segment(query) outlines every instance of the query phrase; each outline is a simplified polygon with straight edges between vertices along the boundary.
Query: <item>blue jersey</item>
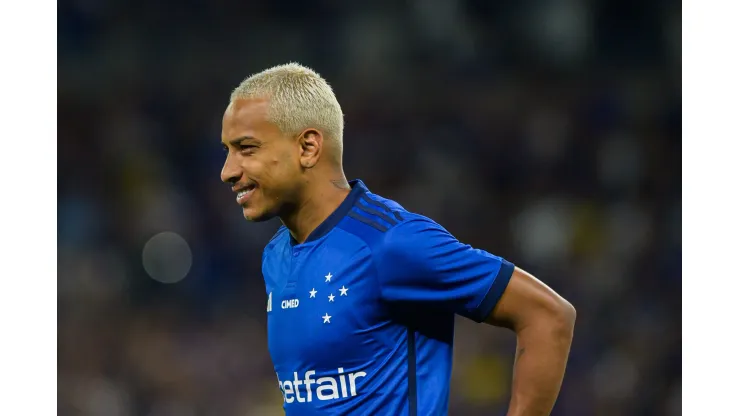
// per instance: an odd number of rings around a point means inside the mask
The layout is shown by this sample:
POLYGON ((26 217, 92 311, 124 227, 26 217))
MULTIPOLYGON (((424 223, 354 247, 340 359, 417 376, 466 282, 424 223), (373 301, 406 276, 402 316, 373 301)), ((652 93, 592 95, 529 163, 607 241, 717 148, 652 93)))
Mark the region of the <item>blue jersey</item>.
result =
POLYGON ((514 266, 506 260, 460 242, 441 226, 424 216, 406 211, 397 203, 371 193, 360 180, 350 182, 352 189, 342 204, 302 244, 298 244, 283 226, 265 248, 262 267, 267 293, 268 346, 283 397, 285 414, 291 415, 447 415, 452 362, 454 320, 456 313, 480 323, 490 314, 510 280, 514 266))

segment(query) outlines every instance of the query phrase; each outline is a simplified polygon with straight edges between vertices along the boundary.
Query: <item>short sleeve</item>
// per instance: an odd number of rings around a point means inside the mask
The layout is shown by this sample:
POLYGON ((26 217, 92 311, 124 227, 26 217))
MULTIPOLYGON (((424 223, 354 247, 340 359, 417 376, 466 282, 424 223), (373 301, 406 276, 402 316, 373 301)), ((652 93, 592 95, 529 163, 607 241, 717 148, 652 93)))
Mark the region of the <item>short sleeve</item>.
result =
POLYGON ((424 217, 417 217, 399 224, 387 231, 376 255, 376 261, 383 300, 390 302, 405 302, 435 305, 478 322, 484 321, 490 314, 501 297, 514 271, 514 265, 502 258, 460 242, 439 224, 424 217))

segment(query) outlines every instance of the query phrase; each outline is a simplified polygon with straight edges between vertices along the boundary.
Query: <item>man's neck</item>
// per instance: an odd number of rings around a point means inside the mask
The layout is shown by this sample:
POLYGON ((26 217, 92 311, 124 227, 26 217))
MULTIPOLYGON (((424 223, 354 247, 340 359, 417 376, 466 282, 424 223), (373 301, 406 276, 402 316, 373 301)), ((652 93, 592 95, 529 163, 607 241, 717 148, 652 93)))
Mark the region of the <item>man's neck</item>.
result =
POLYGON ((300 244, 306 241, 309 235, 339 207, 348 195, 351 189, 344 175, 342 175, 333 180, 317 181, 315 185, 305 191, 303 200, 292 214, 281 218, 282 222, 289 230, 294 239, 300 244))

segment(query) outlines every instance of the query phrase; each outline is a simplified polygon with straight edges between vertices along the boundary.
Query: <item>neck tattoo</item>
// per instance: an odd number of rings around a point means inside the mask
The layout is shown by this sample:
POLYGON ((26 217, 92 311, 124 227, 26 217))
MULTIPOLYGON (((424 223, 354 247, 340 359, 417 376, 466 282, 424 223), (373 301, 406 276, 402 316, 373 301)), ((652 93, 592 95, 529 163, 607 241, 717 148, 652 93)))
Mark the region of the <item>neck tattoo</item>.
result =
POLYGON ((331 180, 331 183, 336 187, 340 189, 350 189, 350 187, 346 180, 331 180))

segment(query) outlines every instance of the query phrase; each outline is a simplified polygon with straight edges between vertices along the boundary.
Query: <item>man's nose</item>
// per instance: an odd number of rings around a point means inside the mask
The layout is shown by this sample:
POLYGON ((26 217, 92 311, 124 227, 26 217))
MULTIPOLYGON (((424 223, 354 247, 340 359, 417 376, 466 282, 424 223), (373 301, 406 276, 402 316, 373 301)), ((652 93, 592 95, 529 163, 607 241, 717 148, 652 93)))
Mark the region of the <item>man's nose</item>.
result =
POLYGON ((234 163, 231 157, 227 156, 226 160, 221 172, 221 178, 222 182, 227 183, 233 184, 237 182, 241 177, 241 171, 238 164, 234 163))

